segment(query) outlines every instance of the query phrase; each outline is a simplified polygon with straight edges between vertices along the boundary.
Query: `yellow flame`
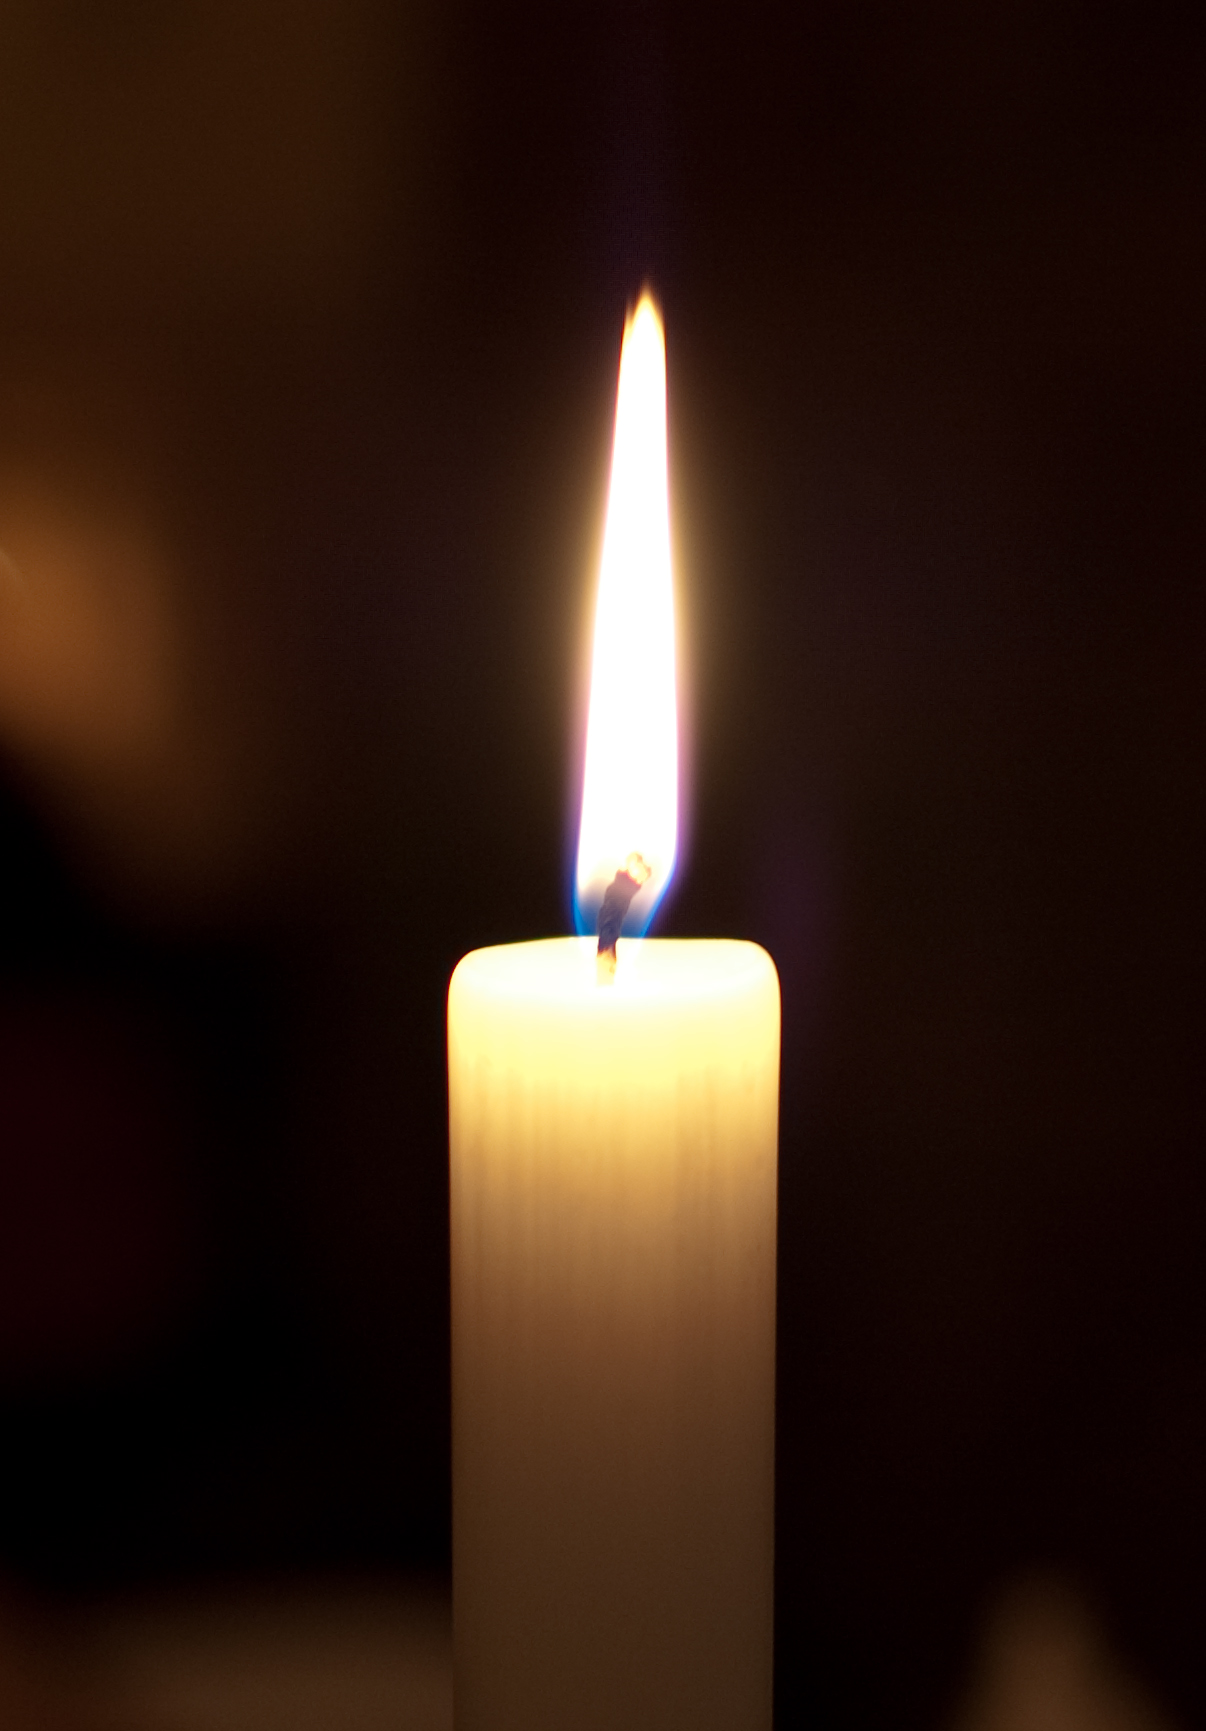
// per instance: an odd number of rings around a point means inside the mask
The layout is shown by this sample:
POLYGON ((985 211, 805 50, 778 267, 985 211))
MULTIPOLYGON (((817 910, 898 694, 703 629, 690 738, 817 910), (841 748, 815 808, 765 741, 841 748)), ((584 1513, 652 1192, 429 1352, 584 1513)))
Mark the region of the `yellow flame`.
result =
POLYGON ((668 511, 665 344, 661 319, 647 292, 626 324, 621 354, 611 475, 596 612, 577 874, 578 903, 583 911, 597 905, 618 869, 636 852, 650 873, 633 909, 643 928, 666 885, 674 865, 677 835, 677 734, 674 613, 668 511))

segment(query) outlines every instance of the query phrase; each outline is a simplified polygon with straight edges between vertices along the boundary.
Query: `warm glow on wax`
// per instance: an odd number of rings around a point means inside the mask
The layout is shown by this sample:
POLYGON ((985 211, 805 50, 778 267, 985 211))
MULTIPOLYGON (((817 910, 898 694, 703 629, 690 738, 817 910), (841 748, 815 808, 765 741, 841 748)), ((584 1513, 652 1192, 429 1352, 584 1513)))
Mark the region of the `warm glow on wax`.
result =
POLYGON ((639 853, 650 869, 649 880, 635 900, 625 929, 644 930, 675 865, 677 826, 677 736, 674 621, 668 513, 665 344, 661 319, 647 293, 626 325, 622 347, 610 486, 597 601, 576 887, 580 917, 589 930, 608 884, 632 853, 639 853))

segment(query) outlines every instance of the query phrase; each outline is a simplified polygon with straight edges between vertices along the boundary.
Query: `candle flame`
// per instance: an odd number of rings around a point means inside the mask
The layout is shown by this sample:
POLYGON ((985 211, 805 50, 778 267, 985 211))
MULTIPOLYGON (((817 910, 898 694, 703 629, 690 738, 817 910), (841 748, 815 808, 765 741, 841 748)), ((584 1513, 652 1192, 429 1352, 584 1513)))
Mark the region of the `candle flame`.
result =
POLYGON ((668 511, 665 344, 662 322, 647 292, 626 324, 621 354, 611 475, 596 610, 584 783, 576 878, 576 903, 580 930, 592 931, 607 886, 633 855, 639 856, 648 873, 625 921, 625 932, 645 930, 674 870, 677 836, 677 735, 674 614, 668 511))

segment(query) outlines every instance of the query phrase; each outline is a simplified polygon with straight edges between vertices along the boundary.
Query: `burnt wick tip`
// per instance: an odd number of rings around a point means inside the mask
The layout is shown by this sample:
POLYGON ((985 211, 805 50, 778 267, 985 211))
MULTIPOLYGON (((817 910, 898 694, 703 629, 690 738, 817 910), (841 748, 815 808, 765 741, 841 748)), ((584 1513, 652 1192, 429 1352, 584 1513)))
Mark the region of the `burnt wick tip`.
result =
POLYGON ((597 974, 600 983, 607 983, 614 979, 616 967, 616 949, 625 916, 633 899, 651 875, 651 868, 638 852, 629 855, 624 867, 617 871, 605 894, 598 918, 597 974))

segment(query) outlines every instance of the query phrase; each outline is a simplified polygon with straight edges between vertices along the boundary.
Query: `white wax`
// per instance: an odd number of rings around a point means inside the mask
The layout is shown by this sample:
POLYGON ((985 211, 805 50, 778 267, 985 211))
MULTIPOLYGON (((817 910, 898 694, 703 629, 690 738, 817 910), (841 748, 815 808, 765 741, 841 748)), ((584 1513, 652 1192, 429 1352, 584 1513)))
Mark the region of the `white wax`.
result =
POLYGON ((774 963, 757 945, 729 941, 621 940, 615 984, 597 983, 593 939, 561 939, 475 951, 458 964, 449 991, 453 1385, 453 1572, 456 1726, 470 1731, 770 1731, 772 1696, 774 1358, 779 996, 774 963))

